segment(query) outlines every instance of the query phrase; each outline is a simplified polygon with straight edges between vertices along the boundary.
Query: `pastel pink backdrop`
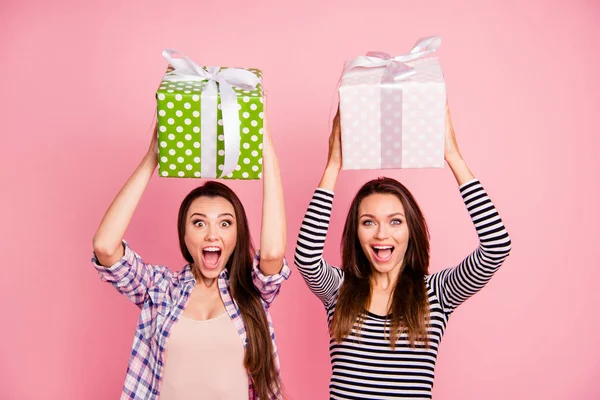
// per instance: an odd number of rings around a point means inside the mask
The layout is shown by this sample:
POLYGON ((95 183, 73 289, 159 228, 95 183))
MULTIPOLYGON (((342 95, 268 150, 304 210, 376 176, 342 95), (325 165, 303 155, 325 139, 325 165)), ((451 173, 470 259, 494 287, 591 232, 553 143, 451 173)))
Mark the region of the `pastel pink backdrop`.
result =
MULTIPOLYGON (((600 399, 600 314, 596 306, 600 265, 598 259, 599 83, 600 4, 596 1, 315 1, 79 1, 3 1, 0 5, 0 26, 2 93, 0 97, 1 149, 0 233, 2 326, 0 330, 0 399, 115 399, 120 393, 139 310, 99 280, 90 264, 91 238, 107 206, 141 158, 149 139, 155 90, 166 65, 160 54, 165 46, 181 50, 201 64, 262 67, 270 98, 270 120, 284 180, 288 221, 288 258, 291 262, 296 236, 307 203, 324 167, 330 113, 342 61, 375 49, 397 54, 409 50, 416 38, 438 33, 444 40, 439 53, 447 82, 454 122, 462 152, 495 201, 513 238, 513 253, 489 285, 454 313, 438 356, 434 399, 600 399)), ((455 264, 478 244, 449 169, 342 172, 325 256, 337 264, 341 228, 351 197, 364 181, 384 174, 401 180, 414 192, 429 221, 432 237, 432 271, 455 264)), ((290 399, 326 399, 330 372, 325 314, 296 271, 273 307, 284 380, 290 399)), ((176 211, 183 196, 201 180, 153 178, 125 237, 149 261, 179 268, 182 264, 176 237, 176 211)), ((255 240, 260 228, 260 182, 229 182, 245 203, 255 240)))

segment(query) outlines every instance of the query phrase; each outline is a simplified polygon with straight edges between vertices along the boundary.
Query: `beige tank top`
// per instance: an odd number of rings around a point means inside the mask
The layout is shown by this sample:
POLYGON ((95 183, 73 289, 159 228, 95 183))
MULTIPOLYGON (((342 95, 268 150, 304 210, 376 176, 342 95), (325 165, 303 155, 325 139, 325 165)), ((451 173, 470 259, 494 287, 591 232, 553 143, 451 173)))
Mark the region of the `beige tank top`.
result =
POLYGON ((243 365, 244 349, 241 339, 226 312, 219 316, 208 320, 198 321, 181 316, 172 328, 166 343, 164 358, 164 369, 161 387, 160 400, 170 400, 225 399, 229 400, 248 399, 248 374, 243 365))

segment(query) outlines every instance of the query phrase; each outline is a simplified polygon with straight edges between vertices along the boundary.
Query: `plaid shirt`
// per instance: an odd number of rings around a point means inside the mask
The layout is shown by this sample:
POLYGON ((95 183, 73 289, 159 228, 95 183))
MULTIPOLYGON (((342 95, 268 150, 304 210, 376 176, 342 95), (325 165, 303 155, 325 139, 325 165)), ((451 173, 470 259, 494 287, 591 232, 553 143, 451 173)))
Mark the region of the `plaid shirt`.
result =
MULTIPOLYGON (((124 257, 109 268, 100 265, 96 257, 92 257, 92 262, 103 281, 111 283, 118 291, 139 307, 141 311, 122 393, 121 400, 158 400, 162 374, 166 341, 173 326, 178 320, 186 305, 190 294, 196 283, 188 263, 181 271, 174 273, 164 266, 149 265, 124 242, 125 250, 124 257)), ((252 276, 254 284, 260 292, 270 331, 277 368, 279 372, 279 361, 273 325, 268 309, 278 293, 282 282, 288 278, 291 272, 285 260, 280 274, 268 276, 263 275, 258 267, 260 258, 258 251, 254 257, 252 276)), ((227 311, 246 349, 247 343, 246 328, 240 312, 230 293, 229 272, 225 270, 218 276, 218 287, 227 311)), ((252 380, 249 374, 249 400, 257 400, 252 380)))

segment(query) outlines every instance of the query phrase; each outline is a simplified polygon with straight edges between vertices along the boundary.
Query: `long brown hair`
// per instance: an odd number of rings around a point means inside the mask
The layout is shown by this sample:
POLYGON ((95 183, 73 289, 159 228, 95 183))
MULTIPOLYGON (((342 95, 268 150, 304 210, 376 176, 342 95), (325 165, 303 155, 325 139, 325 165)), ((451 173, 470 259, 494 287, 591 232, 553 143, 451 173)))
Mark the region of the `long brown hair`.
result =
POLYGON ((186 261, 192 264, 194 261, 184 241, 187 214, 192 202, 199 197, 220 197, 230 202, 235 210, 235 216, 237 223, 237 240, 235 248, 225 267, 230 272, 230 282, 231 294, 239 308, 246 327, 248 341, 245 352, 244 365, 251 376, 259 398, 264 400, 280 396, 281 384, 278 376, 268 322, 261 300, 260 294, 253 283, 252 276, 253 248, 246 215, 243 205, 235 193, 225 185, 218 182, 210 181, 191 191, 185 198, 180 206, 178 218, 178 226, 179 240, 181 252, 186 261))
POLYGON ((418 341, 427 345, 427 326, 429 322, 429 306, 425 278, 428 273, 429 261, 429 235, 427 225, 423 215, 413 196, 405 186, 392 178, 380 178, 364 183, 352 201, 346 220, 341 242, 342 262, 345 274, 338 298, 335 311, 330 328, 330 332, 337 342, 342 342, 350 333, 353 327, 361 325, 371 300, 371 283, 370 278, 373 270, 370 262, 364 253, 358 238, 358 215, 359 207, 363 199, 372 194, 390 194, 395 196, 402 202, 409 232, 409 241, 398 278, 393 289, 390 311, 391 315, 390 344, 394 349, 396 340, 405 331, 413 348, 418 341))

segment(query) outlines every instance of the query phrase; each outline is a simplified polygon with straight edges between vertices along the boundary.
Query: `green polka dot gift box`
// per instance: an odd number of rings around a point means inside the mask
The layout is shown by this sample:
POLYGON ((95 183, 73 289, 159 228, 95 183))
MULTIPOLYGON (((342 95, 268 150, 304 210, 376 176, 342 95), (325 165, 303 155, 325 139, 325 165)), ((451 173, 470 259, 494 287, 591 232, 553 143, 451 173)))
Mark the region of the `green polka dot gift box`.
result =
POLYGON ((262 73, 259 69, 247 69, 220 67, 207 67, 199 66, 183 54, 167 48, 162 55, 171 63, 156 93, 157 100, 159 176, 168 177, 221 179, 260 179, 262 174, 262 162, 264 99, 261 81, 262 73))

